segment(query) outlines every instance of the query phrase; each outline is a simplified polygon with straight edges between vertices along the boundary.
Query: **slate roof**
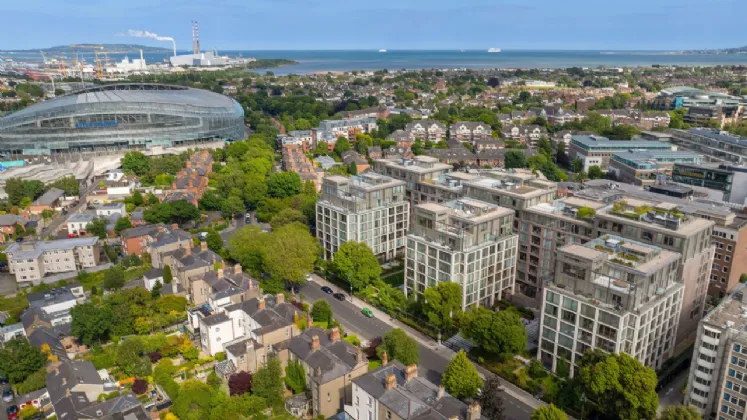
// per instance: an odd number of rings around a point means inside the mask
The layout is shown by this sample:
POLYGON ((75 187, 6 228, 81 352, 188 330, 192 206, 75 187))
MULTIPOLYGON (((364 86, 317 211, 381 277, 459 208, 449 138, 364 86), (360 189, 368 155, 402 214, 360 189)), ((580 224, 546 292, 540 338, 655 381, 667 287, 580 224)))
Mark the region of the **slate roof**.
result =
POLYGON ((44 205, 48 206, 52 204, 57 200, 64 195, 64 190, 54 187, 49 190, 40 196, 37 200, 32 203, 32 205, 37 206, 44 206, 44 205))
MULTIPOLYGON (((327 334, 322 328, 316 327, 306 328, 300 335, 289 340, 289 350, 310 367, 312 372, 311 376, 314 381, 320 383, 325 383, 351 372, 357 364, 360 349, 346 341, 341 339, 334 343, 331 342, 327 334), (319 338, 320 346, 318 350, 311 349, 312 339, 315 335, 319 338), (320 371, 321 375, 316 374, 320 371)), ((365 356, 361 355, 364 364, 368 362, 365 356)))

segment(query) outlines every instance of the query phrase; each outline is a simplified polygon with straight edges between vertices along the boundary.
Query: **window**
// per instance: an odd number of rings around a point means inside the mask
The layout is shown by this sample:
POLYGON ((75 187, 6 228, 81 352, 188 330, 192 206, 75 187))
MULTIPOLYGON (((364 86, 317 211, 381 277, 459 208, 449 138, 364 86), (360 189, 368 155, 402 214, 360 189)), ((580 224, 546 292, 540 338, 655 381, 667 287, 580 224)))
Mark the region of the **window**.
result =
POLYGON ((373 402, 372 397, 369 396, 368 399, 368 403, 367 401, 368 406, 372 406, 373 402))
POLYGON ((373 420, 373 416, 371 411, 368 411, 368 420, 373 420))
POLYGON ((392 417, 391 412, 392 411, 387 411, 386 414, 386 418, 387 420, 391 420, 392 417))

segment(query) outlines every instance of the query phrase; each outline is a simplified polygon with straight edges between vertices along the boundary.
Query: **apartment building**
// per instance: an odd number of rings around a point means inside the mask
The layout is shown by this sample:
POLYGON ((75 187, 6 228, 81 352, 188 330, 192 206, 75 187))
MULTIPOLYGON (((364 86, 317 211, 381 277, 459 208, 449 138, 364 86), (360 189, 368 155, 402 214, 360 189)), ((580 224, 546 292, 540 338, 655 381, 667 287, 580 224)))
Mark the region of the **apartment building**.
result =
POLYGON ((729 133, 715 129, 699 128, 692 128, 689 130, 672 130, 673 136, 671 140, 673 144, 681 145, 691 150, 699 152, 716 160, 725 161, 740 164, 747 163, 747 138, 729 134, 729 133))
POLYGON ((9 245, 5 251, 8 262, 9 272, 15 275, 17 282, 39 284, 47 274, 75 272, 98 265, 101 251, 97 237, 65 239, 48 241, 26 241, 9 245))
POLYGON ((354 142, 357 132, 369 133, 373 130, 378 128, 377 120, 373 117, 364 117, 360 118, 354 118, 338 120, 322 120, 317 128, 313 129, 314 148, 319 141, 326 141, 330 151, 333 149, 336 138, 341 137, 345 137, 354 142))
POLYGON ((588 172, 588 167, 593 166, 599 166, 603 171, 607 171, 610 160, 613 154, 620 152, 625 152, 632 149, 644 149, 651 152, 666 151, 676 151, 677 147, 669 143, 656 141, 644 140, 610 140, 605 137, 594 135, 578 135, 572 137, 568 154, 570 159, 579 158, 584 162, 584 167, 588 172))
POLYGON ((405 238, 409 225, 409 204, 405 199, 405 182, 369 171, 358 176, 347 177, 339 176, 328 176, 323 179, 322 194, 317 203, 317 235, 324 250, 324 259, 331 259, 341 244, 350 241, 365 242, 380 260, 390 260, 403 250, 405 243, 405 238))
POLYGON ((449 139, 461 142, 467 142, 474 143, 479 140, 486 140, 492 137, 492 129, 490 125, 479 122, 459 121, 451 125, 449 129, 449 139))
POLYGON ((438 142, 447 138, 447 127, 442 122, 435 120, 416 120, 407 124, 405 128, 405 132, 408 133, 408 138, 412 141, 419 138, 424 141, 438 142))
POLYGON ((730 212, 718 218, 711 215, 706 216, 715 222, 713 230, 712 240, 715 250, 711 270, 708 294, 716 298, 722 298, 731 292, 740 282, 741 276, 747 272, 747 219, 730 212))
POLYGON ((345 406, 345 414, 355 420, 367 420, 371 419, 382 420, 479 420, 481 416, 481 406, 475 402, 468 405, 448 394, 442 386, 437 386, 425 378, 419 377, 417 365, 404 366, 397 361, 387 362, 385 357, 381 366, 353 380, 351 404, 345 406))
POLYGON ((742 286, 703 318, 698 327, 690 369, 684 403, 696 407, 706 418, 723 420, 744 419, 747 405, 747 319, 747 298, 744 291, 742 286))
POLYGON ((281 149, 285 146, 294 145, 300 147, 303 151, 305 153, 312 149, 314 142, 314 135, 312 130, 294 130, 284 134, 280 134, 276 136, 277 148, 281 149))
POLYGON ((715 223, 695 213, 684 214, 685 209, 674 203, 651 198, 645 199, 624 196, 615 200, 613 204, 596 211, 594 222, 597 236, 606 235, 617 235, 629 240, 650 244, 674 252, 681 254, 677 276, 685 286, 677 342, 683 340, 695 330, 704 310, 714 250, 711 244, 711 239, 715 223))
POLYGON ((471 174, 453 172, 453 166, 439 162, 438 158, 427 156, 416 156, 411 159, 406 158, 394 159, 379 159, 374 162, 374 171, 405 182, 405 197, 411 206, 429 202, 442 202, 456 199, 462 196, 462 181, 474 178, 471 174))
POLYGON ((532 147, 536 147, 539 140, 542 136, 547 136, 547 131, 544 127, 536 125, 519 125, 513 124, 504 126, 501 130, 501 134, 504 139, 518 141, 526 144, 532 147))
POLYGON ((598 349, 611 353, 626 353, 657 370, 673 353, 685 286, 679 281, 678 272, 681 255, 652 245, 612 235, 604 235, 584 244, 567 245, 558 250, 554 280, 547 283, 543 294, 540 342, 537 358, 548 368, 555 372, 567 369, 573 376, 575 366, 587 350, 598 349))
POLYGON ((661 177, 670 177, 675 164, 681 163, 683 164, 698 165, 705 161, 704 155, 688 151, 664 151, 630 150, 614 153, 608 163, 608 171, 614 175, 618 181, 636 185, 652 185, 661 177))
POLYGON ((555 274, 555 252, 566 245, 586 243, 594 237, 593 215, 606 204, 574 197, 567 197, 548 202, 542 202, 526 208, 519 223, 519 244, 517 264, 517 282, 521 296, 516 296, 524 305, 540 308, 544 284, 552 280, 555 274))
POLYGON ((513 232, 514 210, 471 198, 462 198, 457 200, 443 203, 427 203, 416 206, 413 213, 414 223, 407 240, 405 280, 405 294, 420 299, 426 288, 436 286, 438 282, 452 281, 462 285, 462 309, 477 305, 491 307, 495 302, 514 292, 514 278, 518 238, 513 232))

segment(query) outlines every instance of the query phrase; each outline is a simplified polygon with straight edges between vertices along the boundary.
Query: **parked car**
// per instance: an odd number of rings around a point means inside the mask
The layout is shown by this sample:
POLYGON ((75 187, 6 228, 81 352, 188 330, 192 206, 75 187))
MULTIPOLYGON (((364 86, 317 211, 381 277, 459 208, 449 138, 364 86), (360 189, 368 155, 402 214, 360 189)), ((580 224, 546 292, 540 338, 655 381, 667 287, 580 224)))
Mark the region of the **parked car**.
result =
POLYGON ((338 292, 338 293, 333 294, 333 297, 338 300, 341 301, 347 300, 345 294, 341 293, 338 292))
POLYGON ((18 418, 18 408, 16 405, 12 405, 7 408, 7 412, 8 420, 14 420, 18 418))
POLYGON ((361 313, 365 316, 369 318, 374 318, 375 316, 373 312, 368 308, 362 308, 361 313))
POLYGON ((330 287, 326 286, 322 286, 321 289, 324 293, 329 294, 333 294, 333 291, 330 287))
POLYGON ((3 387, 2 394, 2 398, 4 402, 12 402, 13 400, 13 392, 9 385, 5 385, 7 386, 3 387))

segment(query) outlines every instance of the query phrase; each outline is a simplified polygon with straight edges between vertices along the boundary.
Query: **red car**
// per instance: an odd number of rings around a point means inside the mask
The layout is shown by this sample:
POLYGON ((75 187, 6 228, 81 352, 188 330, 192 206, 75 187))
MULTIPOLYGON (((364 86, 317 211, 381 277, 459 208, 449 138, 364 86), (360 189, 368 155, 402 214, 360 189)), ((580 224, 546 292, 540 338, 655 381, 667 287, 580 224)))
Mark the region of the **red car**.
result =
POLYGON ((7 410, 8 420, 13 420, 18 418, 18 408, 16 405, 12 405, 7 408, 7 410))

